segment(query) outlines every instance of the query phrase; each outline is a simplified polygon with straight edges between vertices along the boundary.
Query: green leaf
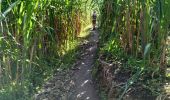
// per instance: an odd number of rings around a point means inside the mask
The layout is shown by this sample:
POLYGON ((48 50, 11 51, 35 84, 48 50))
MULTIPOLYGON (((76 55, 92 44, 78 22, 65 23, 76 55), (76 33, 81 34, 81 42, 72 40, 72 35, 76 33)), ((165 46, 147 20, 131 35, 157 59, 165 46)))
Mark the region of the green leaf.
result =
POLYGON ((20 0, 19 0, 15 2, 10 5, 6 11, 2 14, 1 13, 0 20, 1 22, 5 17, 14 7, 20 3, 20 0))
POLYGON ((144 53, 144 57, 146 57, 146 55, 149 51, 151 46, 151 43, 148 43, 145 48, 144 53))

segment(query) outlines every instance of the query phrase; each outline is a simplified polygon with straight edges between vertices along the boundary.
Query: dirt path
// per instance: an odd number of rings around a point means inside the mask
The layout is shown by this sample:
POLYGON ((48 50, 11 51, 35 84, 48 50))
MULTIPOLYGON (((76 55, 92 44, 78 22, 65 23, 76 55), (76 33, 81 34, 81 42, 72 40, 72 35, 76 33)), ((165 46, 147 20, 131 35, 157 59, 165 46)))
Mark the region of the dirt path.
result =
POLYGON ((94 58, 96 54, 98 38, 98 32, 96 31, 91 31, 91 33, 88 39, 84 40, 83 44, 81 46, 80 44, 81 52, 79 58, 76 62, 72 70, 59 71, 55 73, 55 74, 52 79, 45 83, 41 92, 35 95, 35 100, 100 100, 96 90, 95 87, 95 85, 93 81, 91 73, 93 65, 94 65, 94 58))
POLYGON ((94 58, 96 54, 98 38, 98 33, 95 31, 93 31, 89 39, 87 44, 88 44, 87 48, 85 48, 83 56, 81 56, 81 58, 80 62, 76 67, 78 68, 77 72, 76 70, 73 76, 75 83, 75 89, 76 91, 73 96, 72 100, 99 100, 99 98, 97 94, 95 87, 94 89, 94 84, 93 84, 91 72, 94 62, 94 58))

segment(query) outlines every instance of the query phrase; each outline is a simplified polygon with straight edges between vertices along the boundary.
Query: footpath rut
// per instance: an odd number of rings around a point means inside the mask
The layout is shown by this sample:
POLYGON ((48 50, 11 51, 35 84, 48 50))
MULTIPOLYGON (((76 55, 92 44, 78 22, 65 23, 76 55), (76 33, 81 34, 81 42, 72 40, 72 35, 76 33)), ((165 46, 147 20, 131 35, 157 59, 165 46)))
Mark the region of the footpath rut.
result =
POLYGON ((89 47, 85 48, 85 52, 83 53, 86 55, 83 55, 81 60, 80 61, 81 63, 76 66, 79 69, 74 73, 73 77, 76 79, 74 79, 75 83, 75 91, 76 91, 74 95, 73 94, 73 99, 71 100, 99 100, 99 97, 98 97, 96 89, 93 87, 95 87, 93 81, 91 73, 93 65, 94 65, 94 58, 96 54, 98 38, 98 33, 95 31, 93 31, 88 41, 88 46, 89 47))

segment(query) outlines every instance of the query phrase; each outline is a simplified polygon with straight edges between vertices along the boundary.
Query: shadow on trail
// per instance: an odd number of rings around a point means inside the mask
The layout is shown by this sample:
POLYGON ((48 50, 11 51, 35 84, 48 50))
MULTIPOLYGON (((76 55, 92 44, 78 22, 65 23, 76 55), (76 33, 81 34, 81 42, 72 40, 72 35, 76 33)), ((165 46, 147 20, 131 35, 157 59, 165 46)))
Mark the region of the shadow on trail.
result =
POLYGON ((91 33, 88 37, 88 38, 85 42, 82 47, 83 47, 82 49, 83 53, 79 56, 82 57, 76 62, 78 62, 77 65, 75 65, 76 70, 75 71, 72 78, 75 83, 75 88, 74 86, 75 91, 73 95, 71 95, 70 100, 99 100, 99 96, 97 94, 97 90, 96 92, 95 85, 92 83, 94 83, 92 77, 91 73, 94 62, 94 59, 96 55, 97 46, 98 38, 98 32, 96 31, 91 31, 91 33))
POLYGON ((60 68, 58 68, 53 76, 49 81, 45 83, 41 92, 35 95, 35 99, 38 100, 45 100, 43 99, 50 100, 99 100, 99 98, 95 88, 95 86, 93 83, 91 72, 94 61, 94 57, 96 56, 97 45, 98 39, 98 35, 97 31, 90 31, 90 34, 85 37, 79 39, 83 40, 81 44, 74 49, 67 52, 62 58, 61 62, 59 66, 64 67, 65 67, 65 69, 60 70, 60 68), (66 69, 68 68, 69 66, 69 69, 66 69), (68 63, 71 62, 73 63, 68 63), (60 65, 63 64, 62 66, 60 65))

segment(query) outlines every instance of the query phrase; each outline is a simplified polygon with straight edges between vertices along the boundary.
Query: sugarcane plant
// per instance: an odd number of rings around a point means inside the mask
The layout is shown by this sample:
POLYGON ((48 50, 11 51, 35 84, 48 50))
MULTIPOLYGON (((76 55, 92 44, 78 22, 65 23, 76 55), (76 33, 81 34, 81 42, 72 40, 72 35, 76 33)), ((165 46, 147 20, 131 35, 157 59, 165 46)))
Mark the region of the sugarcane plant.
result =
MULTIPOLYGON (((53 69, 55 67, 59 67, 63 64, 60 58, 62 58, 70 51, 75 52, 74 48, 78 45, 77 36, 80 34, 82 25, 83 18, 83 10, 85 10, 85 6, 86 0, 25 0, 0 0, 0 61, 0 99, 7 100, 12 99, 10 100, 28 99, 29 95, 38 90, 38 86, 42 85, 41 77, 44 80, 49 69, 53 69), (52 63, 54 67, 50 67, 48 63, 52 63)), ((74 59, 71 57, 74 55, 70 55, 70 59, 74 59)))
POLYGON ((153 1, 147 0, 143 1, 135 0, 136 1, 130 0, 125 1, 123 0, 116 0, 112 1, 108 0, 104 0, 103 2, 103 6, 101 6, 101 17, 101 27, 102 31, 101 36, 102 41, 107 41, 110 37, 111 34, 114 37, 119 38, 117 39, 113 38, 112 40, 115 41, 115 40, 119 42, 120 46, 123 50, 125 53, 125 55, 129 55, 137 58, 141 58, 148 61, 148 63, 152 64, 155 62, 160 64, 160 67, 164 65, 165 65, 165 54, 166 44, 165 44, 167 36, 168 30, 167 32, 168 26, 168 14, 166 9, 168 8, 168 1, 163 1, 157 0, 153 1))
MULTIPOLYGON (((148 77, 154 78, 154 76, 164 76, 164 74, 166 67, 166 42, 168 34, 169 16, 170 13, 168 11, 170 2, 167 0, 111 0, 103 0, 101 5, 99 6, 101 15, 100 18, 100 31, 101 29, 100 38, 100 43, 101 47, 100 51, 105 57, 106 55, 106 60, 113 61, 116 59, 120 59, 129 69, 133 73, 138 73, 139 70, 140 74, 138 77, 138 80, 141 76, 143 80, 144 78, 150 76, 148 77)), ((92 0, 96 2, 98 1, 96 0, 92 0)))

